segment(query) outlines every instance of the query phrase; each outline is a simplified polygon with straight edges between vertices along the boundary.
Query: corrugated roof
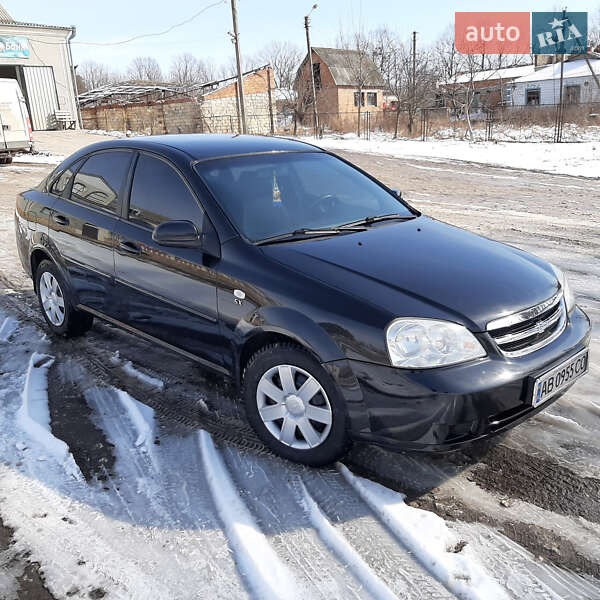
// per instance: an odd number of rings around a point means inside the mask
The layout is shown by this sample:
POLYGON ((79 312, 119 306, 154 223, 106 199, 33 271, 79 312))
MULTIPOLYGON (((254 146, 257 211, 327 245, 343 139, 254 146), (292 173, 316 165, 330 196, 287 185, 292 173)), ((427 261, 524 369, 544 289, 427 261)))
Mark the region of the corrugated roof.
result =
POLYGON ((0 3, 0 22, 14 22, 13 18, 12 17, 0 3))
POLYGON ((383 77, 370 57, 356 50, 316 47, 312 47, 313 51, 326 63, 331 72, 335 84, 340 85, 357 86, 356 72, 363 69, 366 71, 365 86, 380 87, 384 86, 384 82, 383 77))
MULTIPOLYGON (((543 68, 533 73, 515 80, 515 83, 522 83, 549 80, 556 79, 560 79, 560 63, 556 63, 543 68)), ((589 68, 584 58, 570 62, 565 62, 563 77, 566 78, 592 76, 589 68)), ((600 60, 596 59, 590 59, 590 64, 594 72, 600 76, 600 60)))
POLYGON ((70 30, 74 28, 72 27, 59 26, 15 21, 12 17, 0 3, 0 25, 4 26, 17 27, 27 27, 36 28, 51 29, 70 30))

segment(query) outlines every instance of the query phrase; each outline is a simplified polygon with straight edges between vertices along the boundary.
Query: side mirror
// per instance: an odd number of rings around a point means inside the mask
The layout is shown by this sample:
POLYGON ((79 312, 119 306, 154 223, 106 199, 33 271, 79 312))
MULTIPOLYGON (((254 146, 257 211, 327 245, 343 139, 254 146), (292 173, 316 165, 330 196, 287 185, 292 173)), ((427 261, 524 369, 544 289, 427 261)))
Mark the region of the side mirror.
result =
POLYGON ((153 241, 162 246, 194 248, 202 248, 202 237, 196 226, 192 222, 183 220, 181 221, 170 221, 164 222, 155 227, 152 236, 153 241))
POLYGON ((392 192, 397 198, 402 199, 402 192, 400 190, 392 189, 392 192))

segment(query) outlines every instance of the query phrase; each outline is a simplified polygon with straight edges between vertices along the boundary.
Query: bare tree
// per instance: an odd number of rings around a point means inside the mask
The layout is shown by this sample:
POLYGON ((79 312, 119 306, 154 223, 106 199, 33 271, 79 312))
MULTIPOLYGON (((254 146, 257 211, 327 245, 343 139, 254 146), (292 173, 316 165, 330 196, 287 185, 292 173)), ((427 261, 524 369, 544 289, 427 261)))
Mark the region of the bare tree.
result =
POLYGON ((600 7, 599 5, 592 17, 591 16, 588 34, 588 42, 593 51, 600 52, 600 7))
POLYGON ((287 41, 273 41, 261 49, 255 56, 256 61, 262 65, 269 64, 273 69, 274 83, 285 103, 287 108, 292 109, 296 106, 296 93, 294 86, 297 71, 303 57, 303 53, 298 46, 287 41))
POLYGON ((368 37, 362 30, 356 30, 348 35, 340 31, 338 37, 338 48, 348 50, 344 58, 345 66, 357 91, 354 92, 355 102, 357 109, 357 135, 360 136, 361 132, 361 110, 364 105, 364 90, 374 78, 373 66, 373 62, 370 55, 370 46, 368 37))
POLYGON ((217 78, 216 68, 212 62, 199 59, 189 53, 181 53, 172 58, 169 77, 170 81, 184 86, 196 83, 202 83, 211 81, 217 78))
POLYGON ((122 77, 119 73, 110 70, 110 69, 107 65, 91 60, 84 62, 77 66, 77 74, 83 81, 85 88, 89 90, 104 86, 119 81, 122 77))
POLYGON ((158 82, 163 79, 162 71, 158 62, 155 58, 148 56, 143 57, 138 57, 134 58, 128 67, 127 72, 128 77, 133 80, 158 82))

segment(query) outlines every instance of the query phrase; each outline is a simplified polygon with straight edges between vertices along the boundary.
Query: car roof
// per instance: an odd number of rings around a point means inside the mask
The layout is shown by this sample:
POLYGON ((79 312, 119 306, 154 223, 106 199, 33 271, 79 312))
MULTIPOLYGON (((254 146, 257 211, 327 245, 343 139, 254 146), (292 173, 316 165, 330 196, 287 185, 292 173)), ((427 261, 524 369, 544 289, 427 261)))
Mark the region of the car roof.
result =
POLYGON ((321 149, 308 143, 290 139, 267 136, 216 134, 179 134, 173 135, 145 136, 101 142, 85 150, 99 150, 103 148, 129 148, 153 150, 159 152, 164 152, 170 149, 175 149, 185 153, 195 160, 260 153, 305 151, 322 152, 321 149))

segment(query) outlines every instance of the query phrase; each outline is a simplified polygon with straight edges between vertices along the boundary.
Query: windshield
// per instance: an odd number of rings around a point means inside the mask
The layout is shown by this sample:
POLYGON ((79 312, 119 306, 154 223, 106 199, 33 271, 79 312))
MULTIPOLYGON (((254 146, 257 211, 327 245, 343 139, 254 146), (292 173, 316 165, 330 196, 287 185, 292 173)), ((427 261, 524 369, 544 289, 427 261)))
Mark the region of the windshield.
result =
POLYGON ((196 164, 196 169, 239 231, 248 239, 254 242, 303 229, 319 229, 332 228, 369 217, 396 213, 409 218, 413 213, 392 194, 348 164, 328 154, 315 152, 244 156, 206 161, 196 164))

